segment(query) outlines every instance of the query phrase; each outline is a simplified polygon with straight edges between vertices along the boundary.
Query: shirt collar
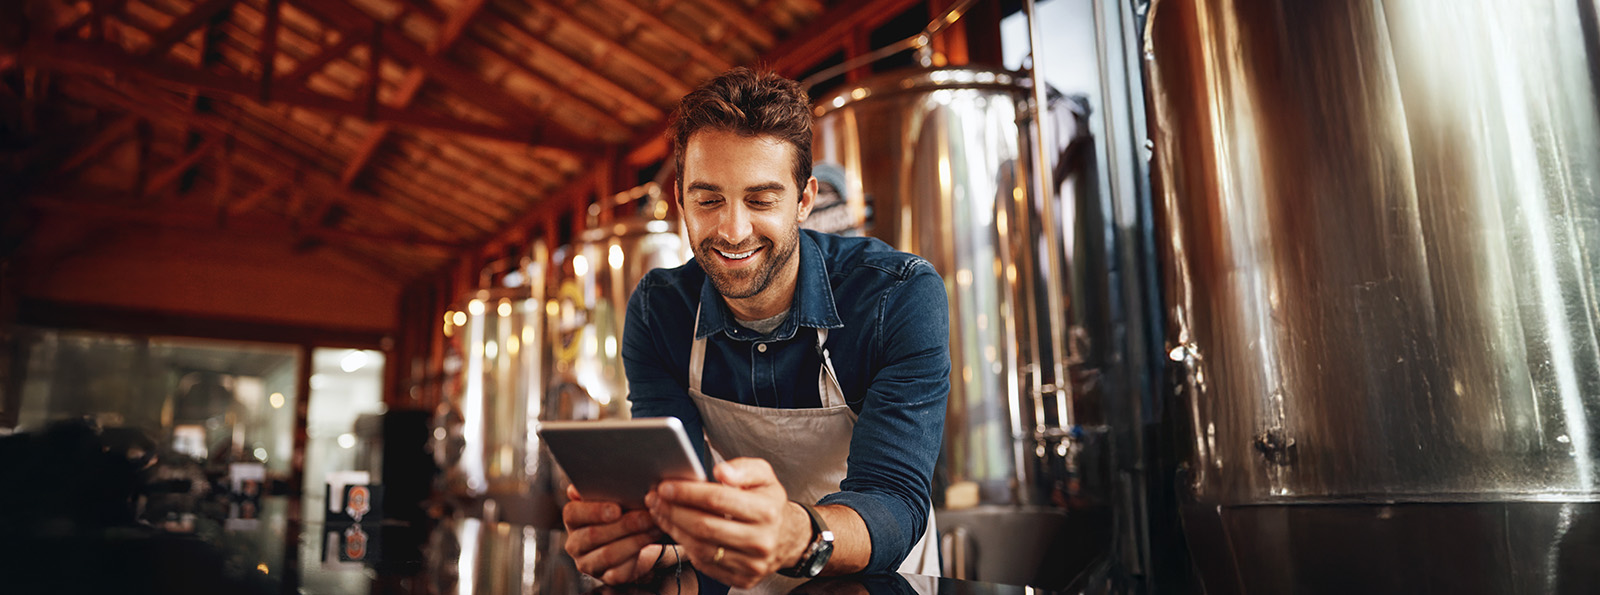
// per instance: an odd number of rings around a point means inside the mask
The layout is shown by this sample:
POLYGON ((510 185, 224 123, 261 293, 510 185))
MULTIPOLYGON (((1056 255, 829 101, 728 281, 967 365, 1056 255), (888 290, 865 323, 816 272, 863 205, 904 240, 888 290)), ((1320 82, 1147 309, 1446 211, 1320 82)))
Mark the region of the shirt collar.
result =
MULTIPOLYGON (((790 308, 790 315, 767 339, 790 340, 800 326, 821 329, 843 327, 837 311, 825 260, 819 246, 806 229, 799 232, 798 256, 800 260, 795 299, 790 308)), ((720 331, 735 339, 754 340, 763 336, 738 325, 708 275, 703 282, 700 300, 699 322, 695 330, 695 338, 700 339, 720 331)))

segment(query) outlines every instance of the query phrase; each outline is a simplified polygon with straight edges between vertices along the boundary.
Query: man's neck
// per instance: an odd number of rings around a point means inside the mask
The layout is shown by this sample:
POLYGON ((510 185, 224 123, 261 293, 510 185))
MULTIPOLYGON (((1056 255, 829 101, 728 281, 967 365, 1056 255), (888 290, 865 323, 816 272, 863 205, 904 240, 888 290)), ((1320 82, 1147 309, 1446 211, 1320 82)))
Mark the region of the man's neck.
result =
POLYGON ((748 320, 759 320, 772 317, 789 310, 794 302, 797 286, 800 255, 796 254, 766 289, 759 294, 748 298, 734 299, 724 297, 724 301, 737 319, 748 320))

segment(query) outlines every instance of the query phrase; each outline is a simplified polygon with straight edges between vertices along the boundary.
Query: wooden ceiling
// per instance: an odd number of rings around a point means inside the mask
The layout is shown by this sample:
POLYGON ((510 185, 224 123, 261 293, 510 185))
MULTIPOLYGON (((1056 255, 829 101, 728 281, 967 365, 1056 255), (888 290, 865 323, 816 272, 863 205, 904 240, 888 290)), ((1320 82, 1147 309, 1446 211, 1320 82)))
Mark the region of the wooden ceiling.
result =
POLYGON ((304 250, 328 250, 385 274, 413 280, 448 267, 453 260, 559 200, 574 181, 621 161, 619 155, 659 137, 671 107, 693 85, 731 66, 755 63, 828 9, 818 0, 31 0, 5 3, 0 24, 0 219, 6 244, 21 244, 40 218, 216 232, 243 238, 289 238, 304 250))

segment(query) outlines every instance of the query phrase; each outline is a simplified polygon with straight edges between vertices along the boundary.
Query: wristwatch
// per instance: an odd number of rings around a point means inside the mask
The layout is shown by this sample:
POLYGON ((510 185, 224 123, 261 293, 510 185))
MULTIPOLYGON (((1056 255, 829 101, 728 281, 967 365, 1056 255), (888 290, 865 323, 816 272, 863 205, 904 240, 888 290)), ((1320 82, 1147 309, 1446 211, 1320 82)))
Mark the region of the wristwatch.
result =
POLYGON ((778 570, 778 573, 787 576, 801 578, 812 578, 818 576, 830 558, 833 551, 834 536, 814 507, 803 502, 794 501, 803 508, 810 518, 812 529, 811 541, 800 557, 795 566, 778 570))

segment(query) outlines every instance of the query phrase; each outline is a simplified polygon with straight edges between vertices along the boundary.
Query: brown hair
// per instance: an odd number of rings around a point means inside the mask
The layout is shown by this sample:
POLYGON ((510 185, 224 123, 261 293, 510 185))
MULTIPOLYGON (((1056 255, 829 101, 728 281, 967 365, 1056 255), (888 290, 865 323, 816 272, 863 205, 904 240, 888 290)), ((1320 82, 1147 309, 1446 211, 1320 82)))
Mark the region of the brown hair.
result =
POLYGON ((791 144, 795 150, 792 171, 799 191, 803 192, 812 172, 812 120, 808 96, 798 83, 769 71, 756 71, 743 67, 737 67, 707 81, 683 97, 674 115, 670 131, 678 174, 679 199, 682 199, 684 155, 687 140, 696 132, 707 129, 731 132, 744 136, 771 136, 791 144))

